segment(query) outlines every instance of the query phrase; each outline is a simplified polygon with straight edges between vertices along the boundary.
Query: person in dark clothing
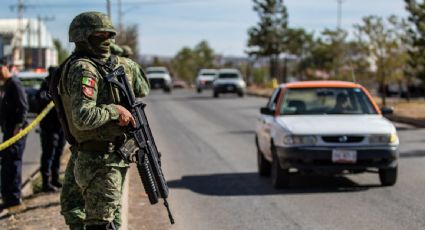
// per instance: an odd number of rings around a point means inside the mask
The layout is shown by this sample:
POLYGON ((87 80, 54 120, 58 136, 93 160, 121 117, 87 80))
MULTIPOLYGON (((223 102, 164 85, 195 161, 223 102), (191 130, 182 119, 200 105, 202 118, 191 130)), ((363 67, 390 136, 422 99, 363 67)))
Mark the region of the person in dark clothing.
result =
MULTIPOLYGON (((59 180, 60 158, 62 154, 65 143, 65 137, 56 112, 53 108, 40 123, 41 132, 40 133, 42 149, 41 164, 42 186, 43 192, 52 192, 62 187, 62 185, 59 180)), ((37 94, 37 96, 39 107, 39 113, 51 100, 48 94, 48 84, 49 80, 56 69, 55 67, 50 67, 48 76, 41 86, 37 94)))
MULTIPOLYGON (((27 96, 23 87, 19 79, 11 74, 7 65, 3 61, 0 64, 0 81, 4 81, 3 89, 4 93, 0 108, 0 123, 4 141, 5 141, 14 136, 18 133, 28 124, 26 118, 28 110, 27 96)), ((9 207, 19 205, 22 203, 21 196, 21 181, 22 161, 26 140, 26 135, 11 146, 0 152, 1 164, 1 192, 4 207, 9 207)))

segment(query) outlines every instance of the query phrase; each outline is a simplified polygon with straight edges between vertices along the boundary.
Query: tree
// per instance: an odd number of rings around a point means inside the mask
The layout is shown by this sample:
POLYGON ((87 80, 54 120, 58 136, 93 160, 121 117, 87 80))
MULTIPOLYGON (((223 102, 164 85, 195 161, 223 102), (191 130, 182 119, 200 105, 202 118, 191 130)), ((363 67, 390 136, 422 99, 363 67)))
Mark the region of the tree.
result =
POLYGON ((310 70, 310 77, 324 77, 341 80, 347 78, 345 71, 350 64, 350 58, 348 50, 348 45, 346 41, 347 32, 341 29, 333 30, 325 29, 318 38, 310 43, 309 50, 305 53, 301 64, 303 69, 315 70, 312 73, 310 70), (320 76, 315 74, 320 72, 320 76))
POLYGON ((179 78, 187 82, 193 82, 196 72, 196 67, 194 54, 192 50, 188 47, 183 47, 177 54, 173 59, 172 62, 173 68, 175 71, 179 78))
POLYGON ((425 20, 424 22, 425 14, 425 2, 419 3, 415 0, 405 0, 407 10, 410 14, 407 20, 413 25, 408 30, 408 39, 406 43, 411 45, 408 52, 409 56, 407 73, 409 77, 415 76, 422 80, 423 84, 425 88, 425 20))
POLYGON ((196 66, 198 69, 203 68, 212 68, 214 64, 214 53, 212 49, 209 45, 207 41, 201 41, 200 43, 195 46, 194 50, 193 50, 196 63, 196 66))
POLYGON ((58 63, 62 63, 69 55, 68 51, 62 47, 62 45, 59 39, 53 39, 53 42, 58 54, 58 63))
MULTIPOLYGON (((272 77, 278 77, 279 61, 279 55, 285 51, 286 39, 286 35, 288 28, 288 16, 286 7, 283 2, 283 0, 253 0, 254 4, 253 8, 258 14, 260 20, 256 26, 249 28, 248 33, 249 37, 247 46, 249 47, 248 53, 250 56, 261 57, 268 57, 270 64, 270 73, 272 77)), ((286 79, 282 80, 286 82, 286 79)))
POLYGON ((400 26, 403 22, 395 16, 390 16, 385 23, 383 17, 373 16, 368 16, 363 18, 363 23, 355 26, 359 42, 363 43, 365 48, 365 56, 367 57, 375 63, 376 67, 371 69, 376 69, 377 80, 379 83, 381 92, 382 102, 385 107, 386 104, 386 90, 389 82, 404 78, 403 77, 403 72, 404 66, 407 60, 406 52, 403 46, 403 40, 399 32, 400 26))
MULTIPOLYGON (((296 70, 296 74, 303 80, 305 73, 306 69, 309 67, 308 62, 305 62, 311 54, 311 50, 313 45, 313 35, 307 32, 301 28, 288 28, 287 33, 287 48, 288 52, 298 57, 299 61, 296 70)), ((286 61, 285 62, 284 71, 286 76, 287 69, 286 61)))
POLYGON ((179 78, 188 82, 193 82, 196 76, 198 70, 202 68, 214 68, 214 52, 206 41, 202 41, 196 45, 193 49, 186 47, 182 48, 173 59, 172 62, 173 68, 179 77, 179 78))

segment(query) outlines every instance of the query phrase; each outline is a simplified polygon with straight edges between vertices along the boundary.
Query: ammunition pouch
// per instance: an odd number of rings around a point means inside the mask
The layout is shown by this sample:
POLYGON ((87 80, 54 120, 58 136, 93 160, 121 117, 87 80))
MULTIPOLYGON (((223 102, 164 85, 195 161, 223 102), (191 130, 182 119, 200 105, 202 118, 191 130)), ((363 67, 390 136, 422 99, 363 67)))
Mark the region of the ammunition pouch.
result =
POLYGON ((135 163, 137 160, 137 153, 139 150, 139 148, 134 138, 125 138, 121 145, 116 149, 117 151, 121 156, 127 163, 135 163))

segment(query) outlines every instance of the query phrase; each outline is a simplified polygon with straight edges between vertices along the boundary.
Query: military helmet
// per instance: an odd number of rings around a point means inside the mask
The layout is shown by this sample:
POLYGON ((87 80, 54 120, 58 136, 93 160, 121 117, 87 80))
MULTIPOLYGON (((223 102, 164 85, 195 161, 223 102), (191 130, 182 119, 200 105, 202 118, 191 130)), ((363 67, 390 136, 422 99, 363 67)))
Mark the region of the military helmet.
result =
POLYGON ((103 13, 99 12, 85 12, 76 16, 72 21, 69 28, 69 42, 77 42, 86 41, 91 34, 95 32, 111 32, 114 36, 117 32, 113 26, 111 21, 107 15, 103 13))

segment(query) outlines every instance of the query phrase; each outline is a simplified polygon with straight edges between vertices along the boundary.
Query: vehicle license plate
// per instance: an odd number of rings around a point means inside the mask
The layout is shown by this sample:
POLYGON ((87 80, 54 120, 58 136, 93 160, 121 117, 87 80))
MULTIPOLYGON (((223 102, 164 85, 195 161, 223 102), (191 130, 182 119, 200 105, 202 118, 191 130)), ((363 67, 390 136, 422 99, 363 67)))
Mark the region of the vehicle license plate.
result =
POLYGON ((227 90, 229 91, 233 90, 233 86, 227 86, 227 90))
POLYGON ((355 150, 350 150, 334 149, 332 152, 332 162, 337 163, 356 163, 357 159, 357 151, 355 150))

